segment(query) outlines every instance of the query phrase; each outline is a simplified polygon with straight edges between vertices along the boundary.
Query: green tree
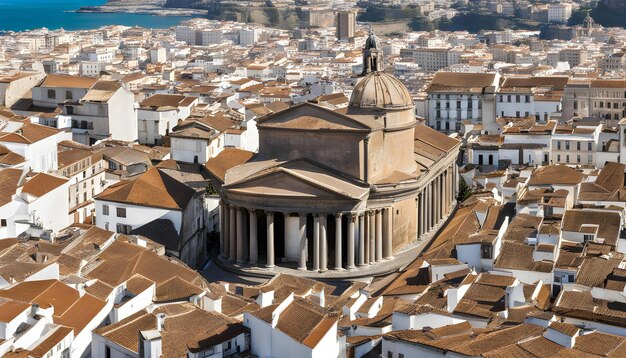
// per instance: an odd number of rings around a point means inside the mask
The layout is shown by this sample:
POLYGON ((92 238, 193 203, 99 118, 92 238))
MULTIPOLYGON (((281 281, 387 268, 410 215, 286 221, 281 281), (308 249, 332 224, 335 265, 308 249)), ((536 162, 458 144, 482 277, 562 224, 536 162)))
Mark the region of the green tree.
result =
POLYGON ((460 203, 464 201, 469 198, 472 194, 472 189, 466 184, 465 180, 461 179, 459 183, 459 192, 457 196, 457 201, 460 203))

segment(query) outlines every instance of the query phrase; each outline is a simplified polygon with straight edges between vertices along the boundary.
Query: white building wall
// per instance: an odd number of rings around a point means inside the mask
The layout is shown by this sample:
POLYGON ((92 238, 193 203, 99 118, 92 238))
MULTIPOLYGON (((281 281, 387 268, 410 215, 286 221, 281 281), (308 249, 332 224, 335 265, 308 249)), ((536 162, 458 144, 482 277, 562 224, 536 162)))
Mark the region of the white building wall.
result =
POLYGON ((105 230, 116 231, 117 225, 119 224, 131 226, 134 229, 157 219, 167 219, 171 221, 179 234, 180 234, 182 218, 182 212, 173 210, 149 207, 126 204, 122 203, 111 202, 95 199, 96 213, 96 226, 105 230), (126 208, 126 218, 117 217, 117 208, 126 208), (109 205, 109 215, 103 215, 103 205, 109 205))

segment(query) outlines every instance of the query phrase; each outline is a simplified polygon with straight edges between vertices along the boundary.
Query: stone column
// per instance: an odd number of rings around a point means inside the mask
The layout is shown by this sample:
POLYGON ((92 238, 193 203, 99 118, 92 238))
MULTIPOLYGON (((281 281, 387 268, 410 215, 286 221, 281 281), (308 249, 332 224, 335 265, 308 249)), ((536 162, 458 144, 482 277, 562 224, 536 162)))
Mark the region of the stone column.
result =
POLYGON ((432 208, 430 204, 430 182, 426 187, 425 191, 424 200, 424 233, 426 233, 430 231, 430 212, 432 208))
POLYGON ((335 216, 335 270, 342 270, 342 213, 336 213, 335 216))
POLYGON ((364 264, 369 264, 370 260, 370 233, 372 224, 370 218, 370 213, 369 211, 365 211, 363 215, 364 217, 364 229, 365 227, 364 234, 364 264))
POLYGON ((384 208, 383 211, 382 225, 383 229, 383 235, 382 254, 384 259, 388 259, 392 258, 393 254, 393 235, 392 224, 393 208, 384 208))
POLYGON ((320 252, 321 250, 320 257, 320 271, 327 271, 328 254, 327 243, 327 214, 320 214, 320 252))
POLYGON ((440 195, 441 199, 440 200, 439 217, 439 221, 442 221, 441 220, 445 211, 445 172, 441 172, 439 180, 440 190, 440 195))
POLYGON ((219 237, 220 251, 220 255, 224 256, 225 245, 224 234, 225 236, 224 222, 225 224, 224 215, 224 202, 221 198, 219 201, 218 211, 219 223, 219 237))
POLYGON ((313 218, 313 271, 319 271, 320 267, 320 220, 318 215, 314 213, 313 218))
POLYGON ((421 200, 421 193, 422 192, 418 193, 416 202, 417 208, 417 238, 419 239, 421 236, 422 225, 421 222, 422 209, 421 200))
POLYGON ((300 245, 300 252, 298 266, 298 270, 305 271, 307 270, 306 264, 307 258, 307 244, 306 229, 306 225, 307 213, 299 213, 299 231, 300 237, 299 241, 300 245))
POLYGON ((375 262, 376 255, 375 257, 376 249, 376 231, 375 212, 376 211, 373 210, 369 211, 369 221, 370 225, 369 232, 369 260, 370 264, 375 262))
POLYGON ((351 270, 355 268, 355 239, 356 241, 355 232, 356 217, 355 213, 350 213, 348 217, 348 226, 347 249, 347 269, 351 270))
POLYGON ((441 200, 440 187, 440 175, 438 175, 435 180, 435 193, 433 197, 433 198, 435 202, 435 209, 434 222, 436 226, 439 221, 440 215, 441 200))
POLYGON ((454 196, 455 201, 458 193, 459 179, 458 169, 456 164, 454 162, 453 165, 453 184, 454 192, 453 190, 454 196))
POLYGON ((236 217, 236 208, 232 206, 229 209, 229 233, 230 239, 229 256, 230 260, 235 261, 237 257, 237 253, 236 249, 237 247, 236 240, 237 242, 236 230, 236 226, 237 222, 236 217))
POLYGON ((375 258, 376 262, 381 262, 383 258, 383 238, 382 209, 376 209, 376 238, 375 236, 376 243, 376 251, 375 258))
POLYGON ((245 259, 244 256, 244 250, 243 239, 244 241, 243 234, 244 236, 243 229, 243 208, 238 208, 236 212, 236 224, 237 222, 236 228, 237 232, 236 237, 236 244, 237 248, 236 253, 236 259, 238 264, 243 264, 245 259))
POLYGON ((253 209, 249 209, 249 222, 250 230, 249 228, 250 243, 249 248, 250 246, 250 264, 256 265, 258 261, 258 241, 257 212, 253 209))
POLYGON ((230 237, 229 228, 230 224, 229 223, 229 219, 230 215, 229 210, 229 206, 224 203, 223 208, 222 206, 223 211, 222 213, 223 221, 224 237, 224 241, 223 245, 224 245, 222 252, 222 256, 227 259, 229 258, 230 237))
POLYGON ((431 196, 433 203, 434 208, 433 212, 433 216, 432 225, 433 227, 437 225, 438 221, 438 215, 439 205, 438 198, 439 200, 438 189, 438 178, 437 176, 434 180, 431 196))
POLYGON ((358 259, 357 261, 359 266, 363 266, 365 263, 365 217, 363 213, 358 214, 359 222, 359 236, 358 259))
POLYGON ((266 267, 270 268, 274 268, 274 213, 270 211, 266 211, 267 225, 267 262, 266 267))

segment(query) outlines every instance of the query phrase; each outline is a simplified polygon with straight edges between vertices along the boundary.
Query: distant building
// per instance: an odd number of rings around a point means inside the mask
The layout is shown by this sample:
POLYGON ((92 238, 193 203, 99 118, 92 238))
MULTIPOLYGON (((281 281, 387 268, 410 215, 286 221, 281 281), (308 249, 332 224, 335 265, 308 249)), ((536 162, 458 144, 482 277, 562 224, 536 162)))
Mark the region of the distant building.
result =
POLYGON ((338 11, 336 15, 336 37, 339 39, 343 39, 355 37, 354 36, 356 25, 356 15, 354 11, 338 11))

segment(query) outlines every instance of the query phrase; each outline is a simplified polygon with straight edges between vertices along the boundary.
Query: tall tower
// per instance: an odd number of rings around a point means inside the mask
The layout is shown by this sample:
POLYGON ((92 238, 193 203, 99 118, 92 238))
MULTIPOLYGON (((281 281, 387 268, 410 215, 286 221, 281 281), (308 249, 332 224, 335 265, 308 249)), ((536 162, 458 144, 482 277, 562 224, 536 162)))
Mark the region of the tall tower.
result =
POLYGON ((365 75, 372 72, 382 71, 384 69, 383 62, 383 51, 379 48, 377 39, 373 31, 370 29, 370 34, 366 40, 363 52, 363 70, 361 75, 365 75))
POLYGON ((336 35, 337 39, 341 40, 342 39, 353 38, 355 34, 356 22, 356 12, 349 10, 351 11, 338 11, 336 14, 336 35))
POLYGON ((595 22, 591 16, 590 15, 590 11, 588 10, 585 12, 587 13, 586 17, 584 21, 584 26, 583 24, 585 36, 590 36, 593 32, 595 26, 595 22))

